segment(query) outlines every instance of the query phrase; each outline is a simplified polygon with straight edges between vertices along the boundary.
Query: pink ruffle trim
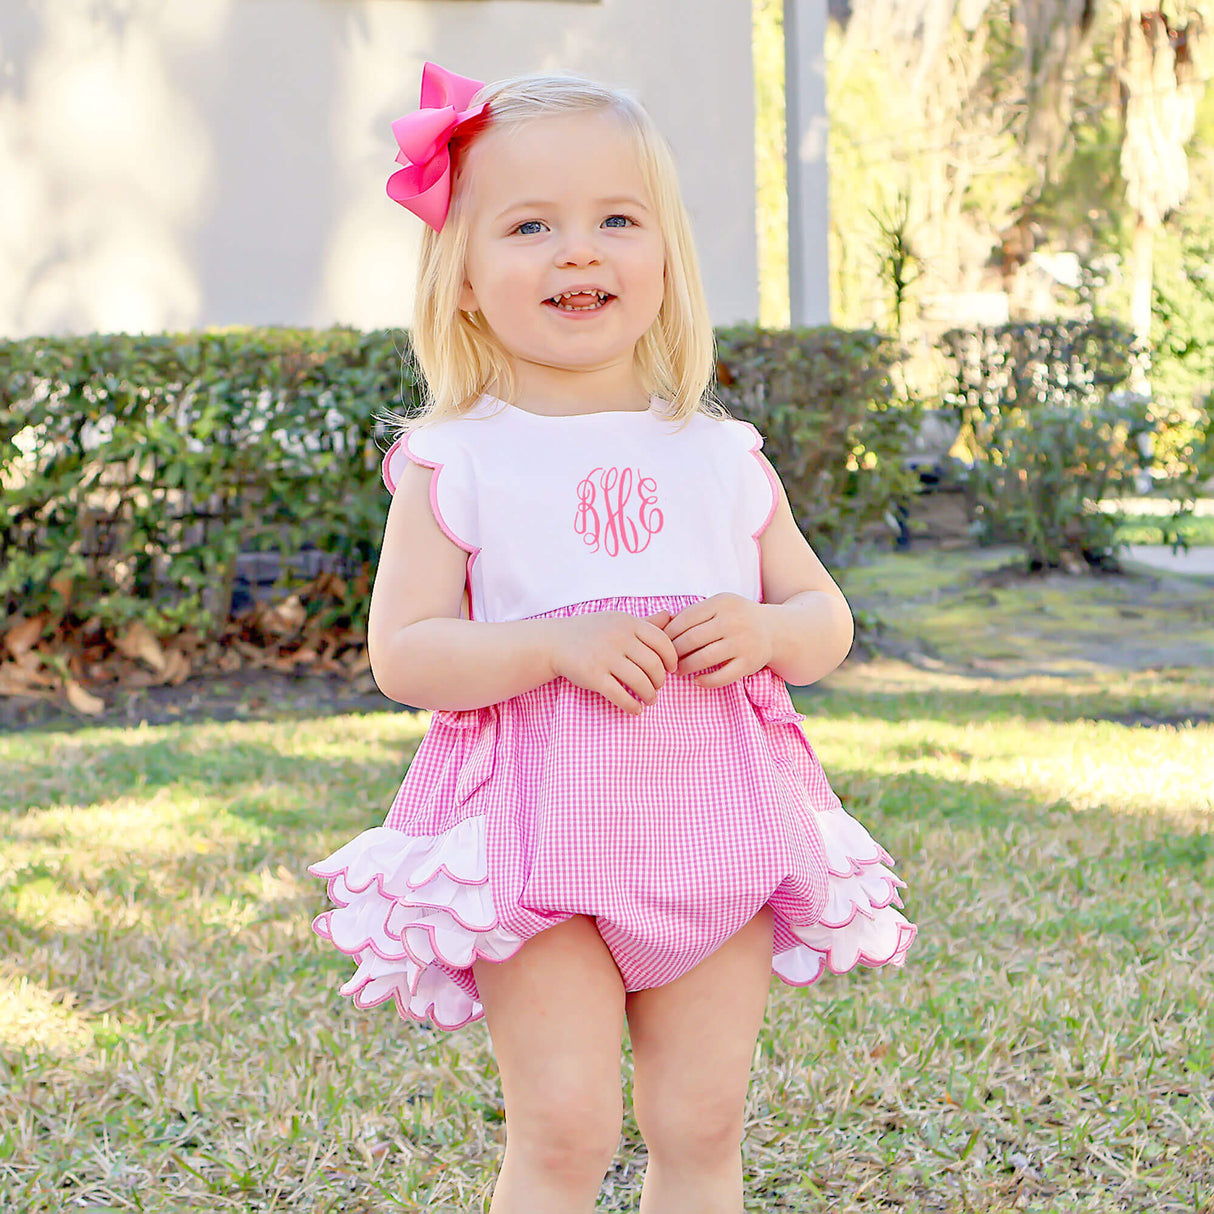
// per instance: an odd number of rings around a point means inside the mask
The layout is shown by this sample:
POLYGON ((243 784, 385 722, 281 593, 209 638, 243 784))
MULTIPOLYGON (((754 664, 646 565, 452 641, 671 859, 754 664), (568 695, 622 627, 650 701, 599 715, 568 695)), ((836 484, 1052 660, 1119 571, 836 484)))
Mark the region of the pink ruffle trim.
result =
POLYGON ((484 819, 470 818, 437 837, 411 837, 385 827, 369 829, 308 870, 326 881, 335 908, 316 917, 313 930, 359 962, 355 974, 339 989, 362 1009, 392 999, 403 1018, 432 1022, 442 1029, 457 1029, 483 1016, 482 1005, 456 984, 447 969, 467 969, 478 959, 503 961, 519 949, 524 939, 501 928, 489 893, 484 819))
MULTIPOLYGON (((489 890, 485 822, 475 815, 438 837, 410 836, 386 827, 369 829, 308 870, 326 881, 334 908, 316 917, 313 930, 358 962, 355 974, 339 989, 362 1009, 392 1000, 402 1018, 432 1023, 450 1031, 483 1017, 483 1006, 457 982, 451 970, 468 970, 476 960, 505 961, 521 947, 525 939, 501 927, 489 890)), ((772 969, 785 983, 802 986, 815 982, 826 970, 838 975, 860 966, 902 965, 917 931, 896 908, 902 905, 897 890, 904 885, 886 866, 893 861, 860 824, 841 809, 814 815, 826 846, 830 877, 828 902, 818 922, 798 925, 781 912, 779 890, 771 898, 777 927, 772 969)))
POLYGON ((860 965, 868 967, 902 966, 917 930, 897 909, 903 905, 897 890, 906 886, 887 866, 893 859, 875 842, 864 827, 842 809, 816 814, 815 821, 825 844, 829 877, 827 902, 817 922, 801 925, 781 915, 777 920, 777 941, 773 958, 773 972, 787 984, 805 986, 817 981, 825 971, 841 975, 860 965), (780 947, 789 934, 794 938, 790 947, 780 947))

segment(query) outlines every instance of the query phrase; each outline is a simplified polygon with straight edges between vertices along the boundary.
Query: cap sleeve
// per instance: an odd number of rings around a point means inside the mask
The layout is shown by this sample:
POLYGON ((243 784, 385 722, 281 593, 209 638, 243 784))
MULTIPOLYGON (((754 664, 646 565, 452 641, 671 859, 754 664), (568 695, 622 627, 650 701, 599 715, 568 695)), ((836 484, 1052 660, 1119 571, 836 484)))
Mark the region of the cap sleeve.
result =
POLYGON ((742 460, 742 509, 753 536, 757 540, 767 528, 773 518, 780 495, 777 478, 769 463, 760 454, 765 439, 751 423, 729 418, 724 423, 742 460))
POLYGON ((433 470, 430 485, 430 502, 433 515, 442 530, 452 542, 469 553, 478 551, 476 520, 469 455, 456 432, 456 423, 421 426, 407 432, 388 449, 382 463, 383 480, 390 493, 394 493, 409 462, 433 470))

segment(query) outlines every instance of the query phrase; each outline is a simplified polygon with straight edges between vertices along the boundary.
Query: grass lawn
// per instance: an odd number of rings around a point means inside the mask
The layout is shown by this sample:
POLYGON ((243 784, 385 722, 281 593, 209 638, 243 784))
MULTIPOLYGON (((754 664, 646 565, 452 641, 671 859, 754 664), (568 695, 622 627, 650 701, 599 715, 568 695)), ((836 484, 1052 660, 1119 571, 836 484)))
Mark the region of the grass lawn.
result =
MULTIPOLYGON (((898 858, 920 937, 902 973, 861 972, 800 991, 773 984, 770 1015, 757 1052, 747 1137, 748 1211, 1214 1211, 1214 1024, 1210 1010, 1214 877, 1214 685, 1205 666, 1124 669, 1084 661, 1064 679, 1036 667, 984 669, 946 648, 948 591, 909 593, 906 599, 937 622, 930 654, 851 665, 803 701, 809 734, 849 807, 898 858)), ((359 1014, 334 992, 350 966, 309 932, 324 892, 303 865, 382 817, 425 719, 405 712, 374 715, 15 733, 0 738, 0 933, 0 1209, 6 1211, 483 1211, 502 1139, 501 1106, 483 1024, 449 1035, 400 1023, 387 1007, 359 1014)), ((599 1208, 635 1210, 643 1151, 631 1124, 599 1208)), ((858 573, 858 594, 874 599, 908 566, 887 564, 858 573)))
POLYGON ((1197 501, 1193 511, 1177 528, 1164 526, 1166 519, 1175 512, 1178 502, 1148 498, 1144 499, 1130 499, 1109 505, 1119 508, 1121 519, 1117 534, 1120 541, 1129 544, 1163 544, 1170 534, 1178 533, 1181 539, 1190 546, 1214 545, 1214 499, 1204 498, 1197 501))

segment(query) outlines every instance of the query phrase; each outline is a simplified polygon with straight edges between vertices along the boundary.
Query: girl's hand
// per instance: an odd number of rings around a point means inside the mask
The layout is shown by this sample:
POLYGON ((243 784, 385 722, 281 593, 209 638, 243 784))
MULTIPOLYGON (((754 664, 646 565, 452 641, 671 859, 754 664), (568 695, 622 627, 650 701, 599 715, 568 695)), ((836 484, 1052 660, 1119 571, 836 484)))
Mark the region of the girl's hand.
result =
POLYGON ((638 715, 646 704, 653 704, 668 672, 676 670, 678 658, 674 645, 662 630, 671 618, 667 611, 642 619, 621 612, 595 612, 555 620, 552 663, 554 673, 581 687, 597 692, 626 712, 638 715))
POLYGON ((689 606, 674 616, 664 628, 665 635, 672 641, 679 660, 676 671, 681 674, 693 674, 715 666, 720 668, 698 676, 694 682, 705 689, 723 687, 759 670, 771 661, 773 646, 764 605, 736 594, 722 593, 689 606))

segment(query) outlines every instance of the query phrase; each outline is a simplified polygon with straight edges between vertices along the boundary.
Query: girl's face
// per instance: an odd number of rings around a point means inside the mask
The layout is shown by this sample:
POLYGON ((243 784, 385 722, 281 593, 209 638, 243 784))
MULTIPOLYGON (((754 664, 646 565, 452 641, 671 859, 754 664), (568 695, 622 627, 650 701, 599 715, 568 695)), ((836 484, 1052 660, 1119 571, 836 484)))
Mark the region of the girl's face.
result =
POLYGON ((529 386, 561 379, 563 373, 600 373, 605 385, 619 379, 634 382, 634 347, 656 319, 663 300, 665 249, 653 203, 630 139, 609 110, 539 118, 514 128, 488 132, 469 149, 464 179, 471 213, 460 309, 479 312, 509 355, 520 396, 525 396, 529 386))

